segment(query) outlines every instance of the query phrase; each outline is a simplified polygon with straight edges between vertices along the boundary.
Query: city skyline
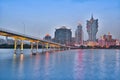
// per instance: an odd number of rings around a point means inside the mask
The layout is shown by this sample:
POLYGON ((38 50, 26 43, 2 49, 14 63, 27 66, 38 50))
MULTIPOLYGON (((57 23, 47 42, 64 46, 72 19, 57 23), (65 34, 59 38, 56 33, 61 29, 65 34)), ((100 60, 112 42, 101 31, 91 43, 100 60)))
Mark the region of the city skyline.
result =
POLYGON ((111 32, 115 38, 120 38, 119 34, 119 30, 120 20, 119 22, 120 14, 119 8, 120 10, 120 1, 118 0, 114 1, 114 0, 74 0, 46 0, 42 1, 34 0, 36 1, 28 0, 25 1, 21 0, 22 1, 14 0, 10 0, 12 1, 6 0, 1 0, 0 3, 0 12, 1 10, 0 18, 1 16, 0 23, 0 27, 5 28, 22 33, 24 33, 24 26, 25 28, 25 33, 31 35, 42 38, 48 33, 53 37, 54 37, 54 34, 55 28, 60 27, 64 25, 71 28, 72 32, 72 36, 74 36, 75 30, 78 23, 81 23, 83 27, 85 41, 86 39, 87 41, 88 37, 86 29, 86 20, 90 19, 91 15, 92 14, 93 14, 95 18, 99 19, 98 25, 99 25, 97 37, 98 39, 101 35, 111 32))

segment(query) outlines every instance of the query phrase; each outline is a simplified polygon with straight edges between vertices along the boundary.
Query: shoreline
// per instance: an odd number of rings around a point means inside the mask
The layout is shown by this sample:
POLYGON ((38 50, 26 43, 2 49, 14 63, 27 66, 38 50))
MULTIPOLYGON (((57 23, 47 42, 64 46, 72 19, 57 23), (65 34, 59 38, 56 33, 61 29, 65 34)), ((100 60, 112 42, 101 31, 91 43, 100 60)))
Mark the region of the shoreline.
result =
MULTIPOLYGON (((91 47, 93 46, 86 46, 74 47, 74 46, 70 48, 72 49, 120 49, 120 46, 113 46, 105 47, 106 46, 102 47, 98 46, 91 47)), ((14 45, 2 44, 1 46, 0 44, 0 49, 14 49, 14 45)), ((25 44, 24 47, 24 49, 31 49, 31 45, 25 44)), ((40 49, 42 49, 42 46, 40 45, 37 47, 40 49)), ((20 46, 19 44, 17 48, 18 48, 19 50, 20 46)), ((35 47, 34 46, 34 48, 35 48, 35 47)), ((45 48, 45 47, 44 46, 44 48, 45 48)))

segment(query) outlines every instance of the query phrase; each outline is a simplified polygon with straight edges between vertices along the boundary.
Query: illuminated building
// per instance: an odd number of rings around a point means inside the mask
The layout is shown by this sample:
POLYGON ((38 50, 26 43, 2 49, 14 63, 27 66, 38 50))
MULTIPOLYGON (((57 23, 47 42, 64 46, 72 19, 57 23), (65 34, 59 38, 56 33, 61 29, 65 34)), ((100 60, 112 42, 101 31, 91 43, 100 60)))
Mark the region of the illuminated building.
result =
POLYGON ((104 47, 105 45, 105 41, 103 37, 102 35, 98 41, 100 47, 104 47))
POLYGON ((63 26, 60 28, 56 29, 55 34, 55 42, 63 44, 70 45, 71 44, 72 34, 71 29, 69 29, 64 26, 63 26))
POLYGON ((43 38, 45 39, 43 40, 52 41, 51 36, 49 34, 45 34, 47 35, 43 38))
POLYGON ((98 31, 98 19, 95 20, 92 15, 91 18, 89 21, 87 19, 87 30, 89 38, 88 41, 92 41, 95 42, 96 40, 96 35, 98 31))
POLYGON ((118 39, 116 41, 116 45, 119 46, 120 46, 120 43, 118 39))
POLYGON ((76 45, 80 45, 79 46, 83 44, 83 34, 82 25, 80 23, 77 27, 76 31, 75 32, 75 39, 76 43, 75 41, 76 45))
POLYGON ((97 42, 89 41, 87 44, 87 46, 89 46, 93 47, 98 45, 98 43, 97 42))
POLYGON ((107 47, 107 48, 111 46, 115 46, 117 44, 117 40, 112 38, 112 36, 109 32, 108 35, 104 35, 98 40, 99 46, 103 47, 107 47))

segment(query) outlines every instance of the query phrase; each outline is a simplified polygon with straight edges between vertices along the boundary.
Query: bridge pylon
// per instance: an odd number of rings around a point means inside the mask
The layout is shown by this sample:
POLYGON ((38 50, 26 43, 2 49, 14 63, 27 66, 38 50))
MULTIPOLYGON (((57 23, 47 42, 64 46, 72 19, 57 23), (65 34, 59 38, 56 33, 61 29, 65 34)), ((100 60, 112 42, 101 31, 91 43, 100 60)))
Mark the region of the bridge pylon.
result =
POLYGON ((21 54, 23 54, 23 52, 24 46, 23 48, 24 44, 23 40, 21 40, 21 47, 20 51, 21 49, 21 54))
POLYGON ((14 42, 14 52, 16 55, 17 45, 17 39, 15 39, 14 42))

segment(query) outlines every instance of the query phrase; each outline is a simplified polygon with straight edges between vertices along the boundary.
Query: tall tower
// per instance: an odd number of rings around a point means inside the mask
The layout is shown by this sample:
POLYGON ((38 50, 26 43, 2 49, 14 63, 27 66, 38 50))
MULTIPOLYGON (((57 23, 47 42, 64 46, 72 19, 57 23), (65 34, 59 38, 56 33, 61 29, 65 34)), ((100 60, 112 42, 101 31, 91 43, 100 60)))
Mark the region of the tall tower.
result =
POLYGON ((81 45, 83 44, 83 34, 82 25, 80 23, 77 27, 77 28, 75 32, 75 40, 76 44, 81 45))
POLYGON ((87 20, 87 30, 89 38, 88 40, 91 41, 96 41, 96 35, 98 31, 98 19, 94 19, 93 16, 94 15, 92 15, 90 20, 87 20))

